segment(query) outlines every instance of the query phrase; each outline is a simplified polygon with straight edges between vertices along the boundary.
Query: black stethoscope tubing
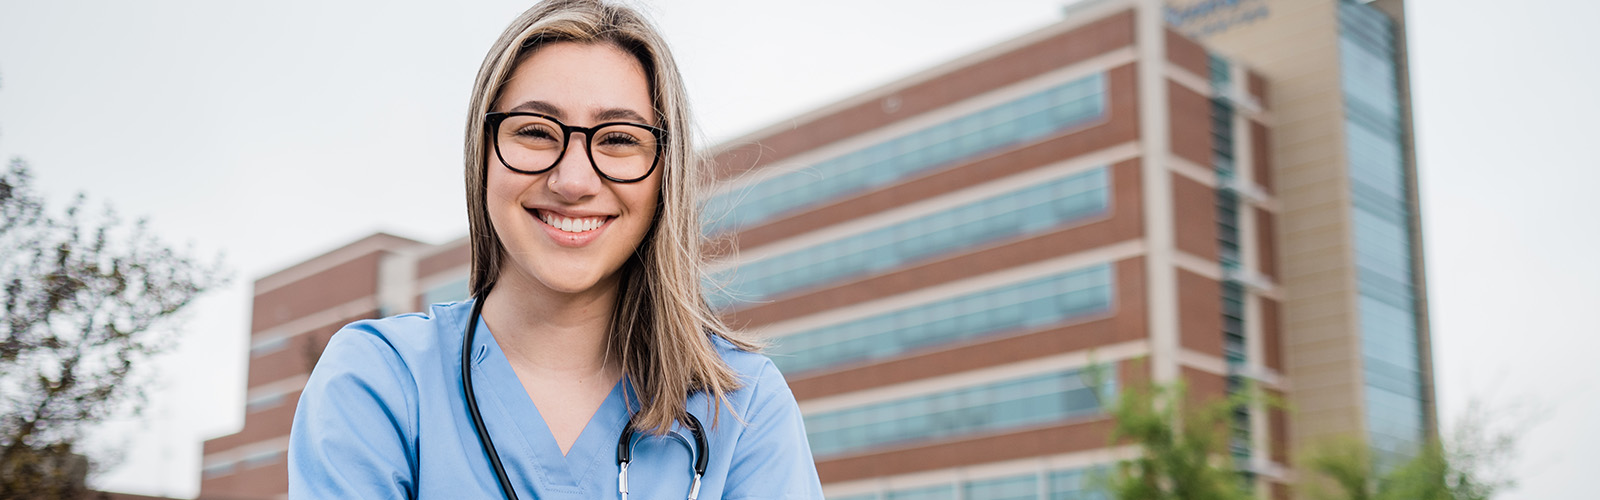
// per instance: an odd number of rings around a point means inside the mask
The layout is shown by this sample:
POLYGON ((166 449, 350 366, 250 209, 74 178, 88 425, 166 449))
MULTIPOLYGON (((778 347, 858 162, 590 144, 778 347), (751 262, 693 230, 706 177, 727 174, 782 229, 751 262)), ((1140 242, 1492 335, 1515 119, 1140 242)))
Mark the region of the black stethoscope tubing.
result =
MULTIPOLYGON (((517 500, 518 498, 505 470, 479 411, 475 396, 471 374, 471 347, 484 302, 481 298, 474 297, 474 302, 462 345, 462 377, 466 404, 480 442, 494 471, 501 490, 509 500, 517 500)), ((703 476, 709 461, 709 447, 701 422, 692 414, 685 412, 686 419, 684 423, 696 440, 694 476, 688 499, 693 500, 697 498, 703 476)), ((623 500, 627 500, 628 492, 627 469, 632 460, 632 444, 634 433, 633 417, 631 415, 618 441, 617 458, 619 469, 619 491, 623 500)))

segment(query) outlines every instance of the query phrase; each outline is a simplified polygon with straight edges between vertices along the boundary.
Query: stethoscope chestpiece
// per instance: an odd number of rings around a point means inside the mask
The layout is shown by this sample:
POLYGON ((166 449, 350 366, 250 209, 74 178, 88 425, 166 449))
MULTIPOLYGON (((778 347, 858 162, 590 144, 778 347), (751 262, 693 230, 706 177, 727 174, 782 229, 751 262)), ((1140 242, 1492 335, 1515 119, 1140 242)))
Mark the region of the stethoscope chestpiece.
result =
MULTIPOLYGON (((709 461, 709 448, 702 424, 694 415, 686 412, 683 423, 691 432, 695 440, 694 459, 694 475, 690 490, 687 496, 688 500, 696 500, 701 486, 701 482, 709 461)), ((619 467, 618 482, 618 488, 622 500, 628 500, 628 488, 627 471, 632 460, 632 448, 634 432, 634 421, 631 415, 619 439, 617 451, 617 462, 619 467)))

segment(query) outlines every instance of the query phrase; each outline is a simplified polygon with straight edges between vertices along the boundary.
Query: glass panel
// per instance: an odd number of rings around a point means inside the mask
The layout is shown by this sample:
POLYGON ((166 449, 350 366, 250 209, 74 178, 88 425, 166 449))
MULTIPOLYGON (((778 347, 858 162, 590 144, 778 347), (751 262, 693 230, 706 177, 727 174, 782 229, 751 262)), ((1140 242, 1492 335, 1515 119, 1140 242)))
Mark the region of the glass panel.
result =
MULTIPOLYGON (((890 445, 1040 424, 1100 412, 1100 404, 1094 387, 1086 387, 1081 370, 1067 370, 897 400, 873 403, 866 406, 805 416, 805 424, 813 453, 819 457, 890 445)), ((1115 369, 1107 371, 1108 381, 1097 391, 1106 397, 1113 397, 1115 369)))
POLYGON ((916 349, 1068 321, 1110 310, 1113 292, 1112 266, 1104 264, 904 308, 839 324, 827 325, 781 337, 768 351, 781 371, 788 374, 895 356, 916 349))
POLYGON ((703 223, 707 233, 735 230, 790 212, 865 190, 896 182, 910 175, 947 165, 951 162, 990 150, 1031 141, 1091 122, 1104 114, 1107 103, 1105 76, 1096 74, 917 131, 788 173, 775 176, 752 185, 715 196, 707 202, 703 223))
POLYGON ((885 500, 955 500, 955 488, 952 484, 935 486, 912 489, 891 491, 885 496, 885 500))
POLYGON ((1110 173, 1103 167, 1041 184, 1033 185, 874 230, 816 244, 780 255, 745 263, 737 268, 718 273, 712 280, 727 283, 727 294, 710 294, 711 305, 720 308, 733 304, 735 298, 745 301, 758 301, 796 290, 869 274, 1004 239, 1021 237, 1077 223, 1109 210, 1110 173), (1068 203, 1064 209, 1047 210, 1046 205, 1068 203))
POLYGON ((1369 5, 1345 1, 1339 3, 1341 76, 1347 122, 1345 127, 1353 203, 1352 216, 1359 284, 1359 311, 1363 354, 1368 437, 1380 469, 1394 466, 1413 454, 1425 435, 1411 241, 1409 190, 1407 185, 1393 20, 1369 5))
POLYGON ((438 285, 424 292, 423 297, 424 304, 430 304, 452 302, 462 300, 469 299, 468 278, 463 278, 438 285))
POLYGON ((1097 467, 1092 468, 1055 471, 1051 472, 1046 485, 1048 498, 1052 500, 1110 500, 1110 496, 1103 490, 1103 469, 1097 467))
POLYGON ((1038 498, 1039 482, 1038 476, 1034 474, 968 482, 964 487, 964 500, 1034 500, 1038 498))

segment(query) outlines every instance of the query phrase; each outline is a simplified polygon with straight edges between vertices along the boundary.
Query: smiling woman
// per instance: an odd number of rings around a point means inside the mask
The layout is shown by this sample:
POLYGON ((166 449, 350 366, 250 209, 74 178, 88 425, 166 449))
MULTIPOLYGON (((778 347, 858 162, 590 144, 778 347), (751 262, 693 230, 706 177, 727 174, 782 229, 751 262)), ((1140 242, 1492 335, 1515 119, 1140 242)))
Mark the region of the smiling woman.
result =
POLYGON ((821 491, 797 404, 781 374, 754 344, 722 325, 701 296, 700 164, 693 159, 684 89, 670 53, 657 31, 632 10, 591 0, 543 2, 514 21, 492 48, 480 69, 469 110, 465 166, 472 247, 471 301, 432 305, 428 312, 350 324, 332 338, 303 391, 290 437, 290 496, 297 498, 478 498, 482 497, 597 498, 620 494, 648 498, 821 498, 821 491))

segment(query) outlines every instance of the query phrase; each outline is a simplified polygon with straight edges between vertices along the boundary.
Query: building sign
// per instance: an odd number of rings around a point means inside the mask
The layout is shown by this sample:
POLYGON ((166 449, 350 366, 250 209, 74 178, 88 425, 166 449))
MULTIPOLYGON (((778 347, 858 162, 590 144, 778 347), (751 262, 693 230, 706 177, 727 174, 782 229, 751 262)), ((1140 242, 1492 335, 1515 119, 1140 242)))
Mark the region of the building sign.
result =
POLYGON ((1269 10, 1266 0, 1169 0, 1164 8, 1166 22, 1175 29, 1193 38, 1201 38, 1228 30, 1233 27, 1249 23, 1267 17, 1269 10))

